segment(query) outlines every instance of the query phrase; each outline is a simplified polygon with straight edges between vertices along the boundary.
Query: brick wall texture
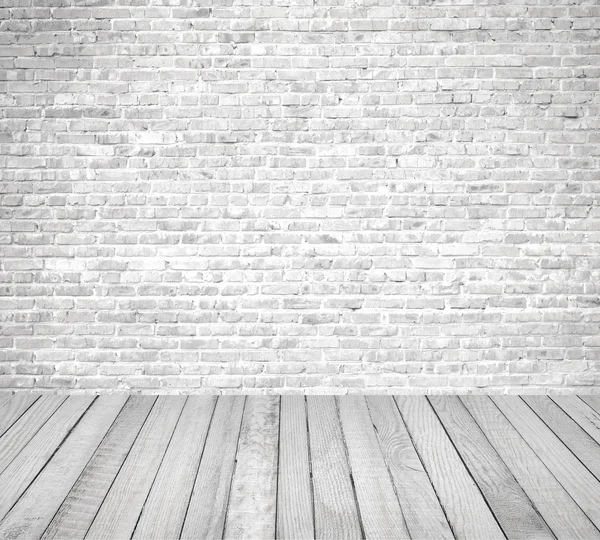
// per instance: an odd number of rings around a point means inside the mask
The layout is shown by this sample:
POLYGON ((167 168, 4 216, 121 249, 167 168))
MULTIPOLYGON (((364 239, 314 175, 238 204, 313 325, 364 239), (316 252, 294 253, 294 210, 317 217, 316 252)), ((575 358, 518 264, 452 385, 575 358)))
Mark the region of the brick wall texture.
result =
POLYGON ((3 0, 0 14, 0 386, 5 390, 185 392, 600 392, 600 3, 587 0, 3 0))

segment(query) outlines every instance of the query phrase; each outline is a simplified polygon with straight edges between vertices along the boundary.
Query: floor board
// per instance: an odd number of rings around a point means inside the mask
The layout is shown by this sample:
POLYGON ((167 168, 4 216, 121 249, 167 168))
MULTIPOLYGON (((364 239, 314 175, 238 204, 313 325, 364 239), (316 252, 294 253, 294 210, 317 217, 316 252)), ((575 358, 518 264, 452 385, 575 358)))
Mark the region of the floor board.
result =
POLYGON ((510 471, 469 412, 457 396, 432 396, 429 400, 442 423, 451 440, 481 491, 504 532, 508 538, 552 539, 553 535, 547 525, 510 471))
POLYGON ((279 464, 277 510, 277 537, 284 539, 296 539, 300 540, 314 537, 314 526, 308 433, 306 402, 304 396, 282 396, 280 414, 279 464))
POLYGON ((144 507, 134 535, 134 539, 146 540, 172 538, 178 537, 182 528, 194 482, 197 473, 217 398, 198 396, 193 396, 188 398, 162 463, 144 507))
POLYGON ((233 477, 225 526, 224 539, 242 539, 273 538, 275 534, 276 520, 278 451, 279 447, 279 417, 280 401, 277 396, 248 396, 246 402, 238 444, 235 473, 233 477))
POLYGON ((147 397, 130 397, 90 460, 56 513, 43 535, 44 540, 83 540, 97 513, 156 400, 155 397, 147 397))
MULTIPOLYGON (((22 394, 16 394, 4 402, 0 407, 0 437, 20 418, 22 414, 30 408, 40 397, 36 395, 22 394)), ((0 443, 3 444, 3 443, 0 438, 0 443)))
POLYGON ((56 540, 111 539, 156 540, 216 538, 243 540, 268 538, 311 539, 481 539, 508 538, 600 540, 600 455, 600 402, 596 396, 312 396, 57 396, 16 394, 0 402, 0 465, 0 538, 8 540, 56 540))
POLYGON ((456 538, 470 538, 503 539, 504 535, 480 491, 454 448, 443 427, 426 398, 421 396, 402 396, 396 398, 400 412, 415 442, 417 450, 434 485, 456 538))
POLYGON ((50 522, 77 479, 107 433, 126 401, 125 397, 115 398, 104 396, 97 399, 66 439, 48 464, 35 479, 31 485, 0 524, 0 538, 15 540, 26 538, 39 538, 50 522))
POLYGON ((600 483, 593 475, 562 442, 522 399, 514 399, 510 396, 494 396, 493 400, 507 418, 553 474, 594 524, 596 528, 600 528, 600 483))
POLYGON ((204 451, 189 503, 181 537, 192 540, 200 538, 221 538, 223 534, 232 478, 234 473, 236 452, 246 398, 242 396, 223 396, 218 400, 206 441, 204 451))
POLYGON ((371 415, 385 459, 389 468, 411 538, 416 539, 448 539, 453 538, 451 530, 430 480, 421 462, 392 396, 369 396, 367 400, 371 415))
POLYGON ((359 512, 351 476, 335 396, 314 396, 307 400, 313 486, 315 533, 317 538, 329 538, 360 539, 362 535, 359 512))
POLYGON ((0 499, 0 520, 3 520, 7 513, 50 459, 56 450, 94 401, 94 397, 72 396, 66 399, 52 416, 39 430, 21 451, 0 474, 0 485, 3 489, 0 499))

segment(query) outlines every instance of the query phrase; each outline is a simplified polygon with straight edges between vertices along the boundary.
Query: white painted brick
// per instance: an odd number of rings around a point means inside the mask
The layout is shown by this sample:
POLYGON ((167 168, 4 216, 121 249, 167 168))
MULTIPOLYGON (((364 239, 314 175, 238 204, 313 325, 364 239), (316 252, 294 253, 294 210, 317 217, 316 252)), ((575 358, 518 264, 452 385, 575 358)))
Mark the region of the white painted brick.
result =
POLYGON ((600 386, 600 70, 597 66, 600 11, 592 2, 436 2, 426 6, 411 2, 264 2, 260 5, 235 0, 197 7, 175 0, 166 5, 144 6, 125 0, 114 6, 108 2, 53 6, 6 6, 0 25, 0 388, 63 392, 222 393, 491 393, 596 391, 600 386))

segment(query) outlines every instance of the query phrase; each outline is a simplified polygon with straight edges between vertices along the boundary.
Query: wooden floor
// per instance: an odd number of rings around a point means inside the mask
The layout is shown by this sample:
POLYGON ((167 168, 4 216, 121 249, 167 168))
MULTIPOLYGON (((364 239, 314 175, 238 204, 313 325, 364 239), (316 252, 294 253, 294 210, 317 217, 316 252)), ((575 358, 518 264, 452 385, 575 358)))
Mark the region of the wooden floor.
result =
POLYGON ((0 539, 83 539, 322 538, 343 539, 464 538, 475 539, 514 538, 600 539, 600 397, 484 396, 463 397, 315 396, 214 397, 196 396, 41 396, 0 394, 0 539))

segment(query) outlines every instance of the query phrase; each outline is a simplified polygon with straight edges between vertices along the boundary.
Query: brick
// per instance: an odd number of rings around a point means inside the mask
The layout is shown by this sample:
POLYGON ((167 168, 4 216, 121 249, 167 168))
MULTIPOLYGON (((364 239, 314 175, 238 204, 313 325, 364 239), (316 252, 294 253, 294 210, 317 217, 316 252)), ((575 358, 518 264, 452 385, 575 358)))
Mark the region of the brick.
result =
POLYGON ((600 177, 597 46, 598 8, 591 3, 529 6, 485 1, 474 10, 457 5, 425 6, 374 0, 365 5, 278 5, 272 0, 256 5, 233 0, 211 7, 191 7, 178 0, 166 6, 113 5, 105 0, 73 6, 13 6, 2 27, 2 91, 0 101, 0 386, 7 390, 40 388, 70 391, 200 393, 499 392, 590 389, 600 385, 600 249, 600 177))

